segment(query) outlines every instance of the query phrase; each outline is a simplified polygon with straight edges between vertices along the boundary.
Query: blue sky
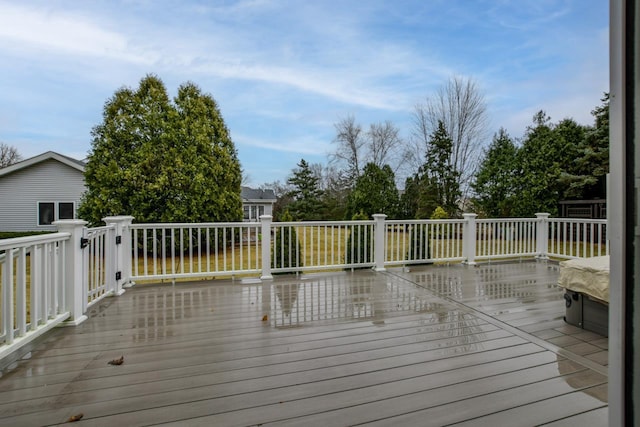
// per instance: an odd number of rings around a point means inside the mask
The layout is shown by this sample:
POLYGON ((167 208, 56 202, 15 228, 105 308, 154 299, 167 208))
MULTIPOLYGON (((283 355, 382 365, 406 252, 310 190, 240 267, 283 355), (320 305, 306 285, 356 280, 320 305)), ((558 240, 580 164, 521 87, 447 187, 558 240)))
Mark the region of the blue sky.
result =
POLYGON ((251 186, 286 178, 302 157, 311 163, 327 163, 327 154, 333 151, 334 123, 351 114, 365 129, 371 124, 391 120, 407 140, 411 132, 411 114, 416 103, 422 102, 453 76, 474 78, 486 97, 490 122, 489 137, 502 126, 514 137, 521 137, 535 112, 543 108, 555 122, 568 116, 583 124, 593 124, 590 112, 608 89, 608 0, 423 0, 367 1, 241 0, 177 1, 131 0, 78 1, 74 0, 0 1, 0 142, 15 146, 25 159, 49 150, 83 159, 91 148, 90 129, 101 121, 103 104, 121 86, 135 87, 148 72, 161 77, 172 97, 181 83, 191 80, 216 99, 234 141, 251 186))

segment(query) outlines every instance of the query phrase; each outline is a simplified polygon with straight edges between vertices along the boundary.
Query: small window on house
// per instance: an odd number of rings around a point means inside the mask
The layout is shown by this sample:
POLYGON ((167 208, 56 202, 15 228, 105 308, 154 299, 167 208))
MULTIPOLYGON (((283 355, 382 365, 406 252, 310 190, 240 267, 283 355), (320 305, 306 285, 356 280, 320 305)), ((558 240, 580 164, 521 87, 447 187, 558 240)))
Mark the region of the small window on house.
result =
POLYGON ((54 206, 54 202, 38 202, 38 225, 51 225, 53 222, 55 217, 54 206))
POLYGON ((258 218, 263 215, 264 215, 264 206, 259 206, 259 211, 258 218))
POLYGON ((243 211, 244 219, 246 220, 250 219, 249 216, 249 206, 245 206, 243 207, 243 211))
POLYGON ((63 219, 74 219, 74 203, 70 202, 62 202, 58 204, 58 219, 62 220, 63 219))
POLYGON ((255 206, 251 206, 251 220, 255 220, 257 217, 257 206, 253 205, 255 206))

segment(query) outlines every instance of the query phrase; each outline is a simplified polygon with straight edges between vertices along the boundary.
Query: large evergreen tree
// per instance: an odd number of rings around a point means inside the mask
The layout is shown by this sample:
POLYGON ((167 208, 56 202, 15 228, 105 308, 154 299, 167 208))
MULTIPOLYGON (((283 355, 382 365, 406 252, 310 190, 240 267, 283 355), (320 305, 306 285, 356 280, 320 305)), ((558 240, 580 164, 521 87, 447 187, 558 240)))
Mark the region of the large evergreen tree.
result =
POLYGON ((169 98, 163 82, 157 76, 149 75, 141 80, 138 89, 121 88, 105 103, 102 122, 92 129, 92 145, 85 171, 86 191, 79 209, 79 216, 96 225, 105 216, 123 214, 133 215, 137 222, 206 222, 239 220, 242 216, 240 195, 241 171, 236 150, 215 100, 192 83, 182 84, 173 103, 169 98))
POLYGON ((514 206, 514 215, 521 217, 531 217, 537 212, 547 212, 556 216, 558 209, 558 203, 565 195, 566 186, 561 179, 576 161, 578 154, 578 148, 583 142, 585 135, 585 128, 571 119, 565 119, 555 125, 550 122, 550 118, 543 111, 539 111, 534 117, 534 125, 528 128, 524 141, 518 152, 518 160, 519 172, 516 180, 517 202, 514 206))
POLYGON ((416 219, 418 218, 416 214, 418 210, 418 202, 420 191, 420 176, 417 174, 413 176, 407 177, 405 181, 404 190, 401 194, 399 200, 399 208, 398 215, 399 219, 416 219))
POLYGON ((460 175, 455 166, 455 160, 453 156, 453 142, 441 120, 430 137, 425 158, 425 163, 421 169, 422 175, 422 181, 419 207, 420 217, 429 217, 435 208, 439 206, 445 210, 450 218, 458 216, 460 210, 459 203, 461 195, 460 182, 460 175))
POLYGON ((494 136, 491 144, 485 152, 472 186, 476 196, 474 203, 480 212, 489 217, 509 217, 513 215, 513 208, 516 200, 515 176, 518 170, 517 161, 517 148, 505 129, 501 128, 494 136))
POLYGON ((591 112, 595 120, 594 126, 586 129, 581 142, 576 149, 576 156, 574 161, 570 162, 569 167, 561 175, 560 180, 564 188, 564 199, 583 199, 606 198, 606 185, 605 178, 609 170, 609 96, 606 92, 600 105, 591 112))
POLYGON ((519 172, 517 178, 516 190, 518 195, 518 200, 514 207, 514 215, 520 217, 531 217, 537 212, 548 212, 553 214, 557 213, 557 202, 559 198, 559 187, 557 183, 560 172, 559 154, 555 143, 555 137, 550 119, 543 110, 534 115, 533 125, 528 128, 522 145, 518 151, 518 160, 519 172))
POLYGON ((521 146, 516 148, 507 138, 506 133, 501 130, 487 151, 475 179, 476 204, 489 216, 514 216, 531 217, 537 212, 548 212, 555 216, 560 201, 570 199, 605 198, 605 177, 609 169, 609 152, 608 97, 606 93, 601 104, 592 111, 595 121, 594 127, 580 125, 572 119, 563 119, 554 125, 543 110, 534 115, 533 125, 528 128, 521 146))

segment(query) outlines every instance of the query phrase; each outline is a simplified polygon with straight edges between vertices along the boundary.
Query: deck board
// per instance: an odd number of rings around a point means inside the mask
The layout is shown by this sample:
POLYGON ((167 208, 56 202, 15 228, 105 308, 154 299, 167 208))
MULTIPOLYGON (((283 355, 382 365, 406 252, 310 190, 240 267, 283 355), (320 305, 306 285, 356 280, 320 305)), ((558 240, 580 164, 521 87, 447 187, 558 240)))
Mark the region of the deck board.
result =
POLYGON ((381 273, 365 271, 278 277, 272 282, 214 280, 188 283, 135 286, 119 297, 104 300, 91 309, 89 320, 75 328, 58 328, 34 344, 27 358, 4 370, 0 382, 0 425, 55 425, 78 413, 85 414, 78 425, 145 425, 165 423, 180 425, 353 425, 361 423, 412 425, 443 425, 455 423, 510 425, 525 414, 537 423, 589 426, 591 412, 598 421, 606 414, 606 375, 589 368, 607 364, 607 339, 563 323, 562 291, 554 285, 559 273, 554 265, 523 263, 476 267, 438 266, 391 270, 381 273), (111 367, 106 362, 123 354, 125 364, 111 367))
POLYGON ((592 425, 593 426, 604 426, 608 425, 608 406, 604 406, 599 408, 587 411, 574 415, 544 424, 545 427, 583 427, 592 425))

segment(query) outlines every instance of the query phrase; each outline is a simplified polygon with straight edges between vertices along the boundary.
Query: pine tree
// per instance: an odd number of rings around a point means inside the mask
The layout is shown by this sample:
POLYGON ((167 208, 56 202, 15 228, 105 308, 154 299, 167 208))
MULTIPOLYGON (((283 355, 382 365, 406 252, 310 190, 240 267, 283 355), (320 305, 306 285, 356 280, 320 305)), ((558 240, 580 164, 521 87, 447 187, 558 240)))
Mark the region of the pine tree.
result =
POLYGON ((293 175, 288 179, 287 183, 292 186, 292 190, 287 194, 293 200, 288 207, 293 220, 316 220, 321 219, 322 196, 322 192, 319 187, 319 178, 314 174, 309 165, 304 159, 301 159, 293 173, 293 175))
POLYGON ((453 143, 446 130, 441 120, 436 129, 430 137, 424 164, 420 171, 420 193, 418 205, 418 216, 423 217, 429 217, 436 207, 441 206, 451 218, 458 216, 460 209, 458 203, 461 196, 460 183, 460 173, 456 169, 452 156, 453 143))
POLYGON ((472 187, 476 194, 475 204, 480 212, 489 217, 509 217, 513 215, 513 207, 516 195, 515 178, 518 169, 517 162, 517 148, 505 129, 501 128, 494 136, 491 144, 485 152, 474 181, 472 187))

